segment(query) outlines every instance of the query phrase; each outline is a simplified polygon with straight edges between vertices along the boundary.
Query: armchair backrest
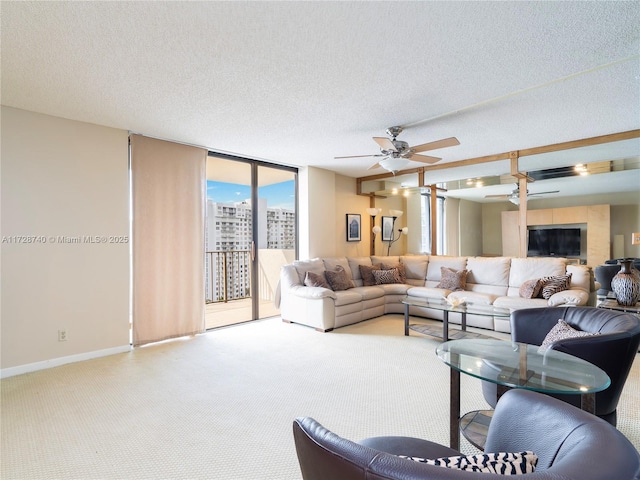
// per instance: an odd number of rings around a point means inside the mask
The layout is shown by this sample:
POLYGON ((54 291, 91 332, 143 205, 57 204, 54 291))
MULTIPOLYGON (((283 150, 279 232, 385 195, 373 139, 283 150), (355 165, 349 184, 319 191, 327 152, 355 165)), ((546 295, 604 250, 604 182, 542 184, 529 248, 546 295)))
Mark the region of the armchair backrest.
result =
MULTIPOLYGON (((540 345, 549 331, 557 324, 558 319, 563 319, 574 328, 600 335, 561 340, 553 343, 550 348, 570 354, 590 362, 604 370, 611 379, 610 387, 596 394, 596 414, 616 425, 616 408, 631 367, 637 355, 640 339, 640 320, 632 314, 593 307, 556 307, 515 310, 511 316, 511 337, 513 341, 536 345, 540 345)), ((558 396, 571 404, 579 405, 579 396, 573 395, 558 396)))
MULTIPOLYGON (((630 442, 614 427, 594 416, 554 398, 527 390, 515 389, 504 394, 499 401, 489 428, 485 452, 511 452, 532 451, 540 458, 535 472, 527 475, 527 479, 601 480, 606 478, 632 480, 640 479, 640 455, 630 442)), ((467 472, 415 462, 345 439, 328 430, 310 417, 296 419, 293 424, 294 439, 303 480, 369 480, 388 479, 416 480, 433 479, 470 480, 474 478, 504 478, 497 474, 467 472)), ((398 442, 407 441, 406 450, 411 450, 421 440, 402 437, 391 437, 397 454, 403 449, 398 442)))
POLYGON ((612 478, 636 479, 640 478, 640 455, 627 438, 611 425, 599 418, 553 397, 526 390, 518 389, 506 392, 499 401, 490 424, 485 450, 493 452, 531 450, 539 457, 536 472, 554 473, 551 478, 582 479, 601 479, 612 478))

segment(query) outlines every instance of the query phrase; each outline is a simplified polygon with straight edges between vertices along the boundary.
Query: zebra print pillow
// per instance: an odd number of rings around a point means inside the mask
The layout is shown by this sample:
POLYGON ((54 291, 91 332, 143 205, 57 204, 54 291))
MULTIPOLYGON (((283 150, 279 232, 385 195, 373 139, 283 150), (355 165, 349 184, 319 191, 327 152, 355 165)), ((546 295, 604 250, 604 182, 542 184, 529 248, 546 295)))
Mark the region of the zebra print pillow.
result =
POLYGON ((541 278, 542 285, 541 294, 543 298, 548 300, 552 295, 558 292, 566 290, 570 288, 572 274, 571 273, 559 276, 550 276, 541 278))
POLYGON ((506 475, 518 475, 522 474, 533 473, 538 460, 537 455, 530 451, 515 453, 496 453, 482 454, 467 456, 457 456, 434 459, 427 459, 416 457, 400 456, 403 458, 422 463, 466 471, 490 473, 494 473, 506 475))

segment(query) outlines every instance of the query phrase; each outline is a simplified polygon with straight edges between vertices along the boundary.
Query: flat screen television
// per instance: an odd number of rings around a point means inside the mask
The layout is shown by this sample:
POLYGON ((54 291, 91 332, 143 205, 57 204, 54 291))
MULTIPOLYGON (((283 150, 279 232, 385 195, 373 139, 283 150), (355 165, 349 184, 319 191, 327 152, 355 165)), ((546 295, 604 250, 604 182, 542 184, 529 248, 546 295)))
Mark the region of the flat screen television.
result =
POLYGON ((579 228, 553 228, 551 229, 532 229, 528 231, 528 256, 547 256, 570 257, 580 257, 581 236, 581 232, 579 228))

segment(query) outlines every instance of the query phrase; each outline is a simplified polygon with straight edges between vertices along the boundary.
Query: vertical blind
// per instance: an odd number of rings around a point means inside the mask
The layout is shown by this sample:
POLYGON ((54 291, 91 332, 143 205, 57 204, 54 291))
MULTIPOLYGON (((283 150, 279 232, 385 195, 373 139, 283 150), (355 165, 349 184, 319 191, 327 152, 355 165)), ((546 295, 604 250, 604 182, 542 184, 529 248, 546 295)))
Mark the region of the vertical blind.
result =
POLYGON ((204 332, 204 226, 206 187, 205 166, 207 153, 205 149, 154 139, 138 135, 131 135, 132 241, 132 303, 133 345, 139 345, 171 338, 204 332))

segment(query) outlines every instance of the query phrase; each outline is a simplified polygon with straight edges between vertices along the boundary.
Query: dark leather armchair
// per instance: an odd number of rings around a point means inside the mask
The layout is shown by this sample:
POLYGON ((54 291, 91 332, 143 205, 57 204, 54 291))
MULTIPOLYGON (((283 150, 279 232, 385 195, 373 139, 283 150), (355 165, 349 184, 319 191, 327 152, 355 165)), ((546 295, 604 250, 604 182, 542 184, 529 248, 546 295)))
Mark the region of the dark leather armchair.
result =
MULTIPOLYGON (((511 316, 511 340, 540 346, 548 332, 555 326, 560 317, 575 329, 601 334, 594 336, 566 339, 553 343, 550 348, 567 353, 591 362, 606 372, 611 380, 611 384, 607 389, 596 394, 596 414, 615 426, 617 405, 632 364, 637 355, 640 338, 640 320, 632 314, 592 307, 551 307, 515 310, 511 316)), ((482 381, 483 394, 487 402, 493 407, 496 403, 496 384, 482 381)), ((553 395, 576 406, 580 405, 580 395, 553 395)))
MULTIPOLYGON (((640 455, 630 442, 618 431, 606 422, 557 399, 528 390, 511 390, 500 398, 489 428, 486 448, 486 452, 511 452, 532 451, 539 457, 535 473, 527 474, 526 479, 537 480, 547 479, 584 480, 620 479, 631 480, 640 479, 640 455)), ((375 437, 356 443, 333 434, 310 417, 296 419, 293 424, 294 438, 303 480, 371 480, 394 479, 401 480, 496 478, 505 476, 496 474, 468 472, 420 463, 398 457, 400 455, 434 458, 461 454, 453 449, 425 440, 407 437, 375 437)))

